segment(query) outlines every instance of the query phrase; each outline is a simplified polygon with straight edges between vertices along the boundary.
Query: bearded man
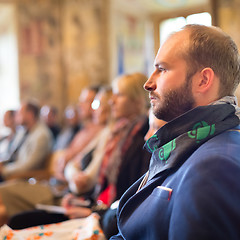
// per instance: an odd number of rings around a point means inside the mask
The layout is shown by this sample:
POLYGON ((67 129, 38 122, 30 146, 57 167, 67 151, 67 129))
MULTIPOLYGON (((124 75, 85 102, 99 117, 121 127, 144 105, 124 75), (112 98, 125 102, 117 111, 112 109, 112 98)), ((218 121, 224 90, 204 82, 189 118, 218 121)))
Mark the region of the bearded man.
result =
POLYGON ((167 124, 160 128, 145 144, 145 148, 152 153, 149 171, 126 191, 120 201, 117 214, 119 233, 110 240, 123 239, 129 240, 190 239, 198 240, 207 239, 240 239, 240 183, 240 142, 239 109, 236 104, 234 93, 240 81, 240 69, 239 54, 236 45, 230 37, 218 28, 199 25, 187 25, 181 30, 171 35, 160 48, 155 59, 155 70, 143 87, 148 91, 153 112, 157 118, 167 121, 167 124))

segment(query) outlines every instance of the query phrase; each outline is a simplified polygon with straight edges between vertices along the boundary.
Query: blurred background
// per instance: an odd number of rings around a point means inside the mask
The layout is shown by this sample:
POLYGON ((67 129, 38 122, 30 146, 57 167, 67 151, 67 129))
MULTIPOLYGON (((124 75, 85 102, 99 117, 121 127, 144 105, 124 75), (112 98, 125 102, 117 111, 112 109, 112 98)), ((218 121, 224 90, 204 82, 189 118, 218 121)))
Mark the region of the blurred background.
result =
POLYGON ((174 31, 188 23, 196 23, 219 26, 233 38, 240 47, 240 0, 0 0, 0 119, 5 110, 11 108, 18 108, 22 99, 35 98, 43 105, 47 104, 56 106, 61 114, 67 105, 77 102, 81 90, 88 85, 110 83, 117 75, 137 71, 144 73, 149 76, 153 69, 153 62, 158 48, 170 32, 174 31))

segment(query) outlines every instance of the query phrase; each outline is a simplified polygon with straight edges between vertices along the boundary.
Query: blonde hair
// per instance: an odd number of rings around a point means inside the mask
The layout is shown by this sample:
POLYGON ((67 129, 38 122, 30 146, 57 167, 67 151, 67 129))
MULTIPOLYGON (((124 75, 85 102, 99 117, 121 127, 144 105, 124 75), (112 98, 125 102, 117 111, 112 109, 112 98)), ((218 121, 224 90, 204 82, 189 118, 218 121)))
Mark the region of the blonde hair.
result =
POLYGON ((144 90, 143 86, 144 84, 147 80, 147 76, 141 73, 135 72, 137 73, 122 75, 113 80, 112 86, 114 92, 114 89, 118 88, 120 92, 125 94, 126 95, 131 99, 134 101, 139 102, 141 105, 142 113, 145 113, 149 106, 149 102, 148 93, 144 90))

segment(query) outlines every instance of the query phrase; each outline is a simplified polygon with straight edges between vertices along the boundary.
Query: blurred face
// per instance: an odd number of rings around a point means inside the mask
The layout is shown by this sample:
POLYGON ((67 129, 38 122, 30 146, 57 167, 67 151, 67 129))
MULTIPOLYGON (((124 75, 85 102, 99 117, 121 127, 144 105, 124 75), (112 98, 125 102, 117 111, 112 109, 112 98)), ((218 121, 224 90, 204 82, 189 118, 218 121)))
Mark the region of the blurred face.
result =
POLYGON ((4 115, 4 120, 3 118, 4 124, 6 127, 11 127, 15 125, 14 122, 15 121, 14 116, 13 117, 9 111, 6 111, 4 115))
POLYGON ((43 106, 40 111, 40 116, 43 121, 47 124, 51 123, 50 122, 49 118, 50 120, 50 108, 47 106, 43 106))
POLYGON ((65 112, 65 118, 66 120, 68 125, 71 126, 76 126, 78 123, 78 113, 76 109, 72 108, 67 108, 65 112))
POLYGON ((109 100, 105 93, 103 92, 101 92, 97 94, 93 102, 92 106, 94 110, 93 115, 93 121, 97 124, 106 124, 109 118, 110 113, 110 109, 109 100))
POLYGON ((24 103, 20 108, 18 112, 17 113, 17 120, 18 124, 25 126, 27 125, 28 121, 28 114, 29 114, 26 108, 26 106, 24 103))
POLYGON ((192 92, 191 78, 187 76, 187 67, 186 62, 181 55, 181 51, 185 50, 188 43, 188 32, 182 31, 180 34, 178 33, 168 39, 162 46, 159 50, 155 60, 155 70, 143 87, 149 92, 149 96, 154 115, 158 118, 167 121, 169 121, 194 108, 195 103, 192 92))
MULTIPOLYGON (((136 109, 136 101, 135 101, 128 96, 119 86, 119 84, 116 84, 113 88, 112 107, 112 114, 113 118, 117 120, 123 118, 127 118, 129 119, 137 114, 136 109)), ((118 80, 121 81, 121 80, 122 79, 118 80)))
POLYGON ((53 126, 58 123, 57 115, 58 114, 54 112, 50 107, 46 106, 42 107, 40 112, 41 116, 41 117, 45 123, 49 126, 53 126))
POLYGON ((92 110, 91 105, 93 101, 95 96, 95 92, 88 89, 84 89, 86 90, 83 90, 79 98, 79 100, 80 116, 81 120, 86 120, 92 118, 92 110))

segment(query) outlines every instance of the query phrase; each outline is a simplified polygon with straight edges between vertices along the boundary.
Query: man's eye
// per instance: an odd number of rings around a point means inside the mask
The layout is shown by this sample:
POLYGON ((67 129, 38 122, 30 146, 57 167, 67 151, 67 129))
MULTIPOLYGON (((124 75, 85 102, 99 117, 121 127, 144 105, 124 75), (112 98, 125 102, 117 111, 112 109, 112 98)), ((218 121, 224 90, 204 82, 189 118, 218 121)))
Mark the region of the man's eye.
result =
POLYGON ((158 70, 160 72, 165 72, 167 70, 165 68, 159 67, 158 70))

